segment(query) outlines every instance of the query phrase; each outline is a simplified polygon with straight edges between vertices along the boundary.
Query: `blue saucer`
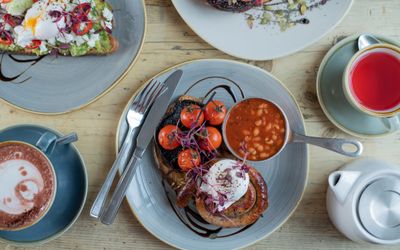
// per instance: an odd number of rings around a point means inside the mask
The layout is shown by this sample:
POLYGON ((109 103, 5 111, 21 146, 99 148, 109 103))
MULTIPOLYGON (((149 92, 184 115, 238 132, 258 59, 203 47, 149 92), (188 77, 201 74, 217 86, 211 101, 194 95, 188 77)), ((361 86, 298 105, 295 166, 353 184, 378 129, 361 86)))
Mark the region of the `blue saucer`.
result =
MULTIPOLYGON (((360 137, 377 137, 389 134, 391 133, 384 124, 382 119, 365 114, 357 110, 349 103, 344 94, 342 86, 342 76, 347 64, 354 54, 358 51, 357 44, 358 35, 353 35, 342 40, 332 47, 326 55, 320 65, 317 78, 317 92, 319 101, 322 108, 329 120, 339 128, 352 135, 360 137)), ((400 46, 398 42, 386 37, 378 35, 374 35, 382 42, 400 46)))
MULTIPOLYGON (((7 243, 19 245, 30 244, 43 244, 58 237, 72 226, 79 216, 86 200, 88 185, 86 169, 83 160, 75 146, 71 144, 57 146, 49 157, 55 169, 57 178, 57 190, 55 200, 52 207, 42 220, 33 226, 23 230, 14 232, 8 231, 0 231, 0 240, 7 243)), ((34 145, 44 132, 50 132, 60 136, 60 133, 40 126, 32 125, 20 125, 18 126, 10 127, 0 131, 0 142, 14 140, 26 142, 34 145)))

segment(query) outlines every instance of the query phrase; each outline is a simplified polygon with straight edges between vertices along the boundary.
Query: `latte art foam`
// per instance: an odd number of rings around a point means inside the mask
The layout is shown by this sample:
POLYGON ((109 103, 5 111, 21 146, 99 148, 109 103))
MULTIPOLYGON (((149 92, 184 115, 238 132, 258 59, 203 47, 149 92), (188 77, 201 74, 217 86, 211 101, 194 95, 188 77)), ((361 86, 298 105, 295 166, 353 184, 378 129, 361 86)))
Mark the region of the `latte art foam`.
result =
POLYGON ((35 196, 43 190, 44 186, 43 178, 38 168, 28 161, 21 159, 10 160, 0 163, 0 181, 1 185, 0 194, 0 211, 9 214, 16 215, 24 213, 33 208, 35 196))
POLYGON ((24 229, 38 222, 49 210, 54 199, 56 188, 56 176, 50 161, 42 152, 33 146, 21 142, 13 141, 0 143, 0 230, 12 231, 24 229))

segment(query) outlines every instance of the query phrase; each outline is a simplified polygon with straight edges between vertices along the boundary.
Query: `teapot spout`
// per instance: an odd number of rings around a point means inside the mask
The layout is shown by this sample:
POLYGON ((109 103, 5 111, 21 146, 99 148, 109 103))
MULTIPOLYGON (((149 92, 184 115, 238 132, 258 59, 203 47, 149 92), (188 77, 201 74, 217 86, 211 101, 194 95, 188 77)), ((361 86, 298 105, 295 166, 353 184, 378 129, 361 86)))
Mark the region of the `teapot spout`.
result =
POLYGON ((329 189, 333 192, 336 198, 340 203, 344 203, 346 200, 347 196, 348 196, 352 189, 354 184, 362 173, 355 171, 337 171, 330 174, 328 180, 329 185, 329 189))

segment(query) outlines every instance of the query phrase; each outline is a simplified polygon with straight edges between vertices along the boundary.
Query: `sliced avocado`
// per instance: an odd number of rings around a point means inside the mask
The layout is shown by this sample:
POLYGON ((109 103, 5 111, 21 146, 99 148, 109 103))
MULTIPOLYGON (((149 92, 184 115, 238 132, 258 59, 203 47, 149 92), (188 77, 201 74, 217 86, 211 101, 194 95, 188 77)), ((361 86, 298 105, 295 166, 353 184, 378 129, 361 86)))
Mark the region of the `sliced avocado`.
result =
POLYGON ((96 42, 95 47, 97 51, 102 52, 107 52, 111 50, 111 46, 112 46, 107 32, 103 31, 101 32, 100 33, 100 39, 97 41, 96 42))
POLYGON ((18 51, 19 49, 19 47, 13 44, 12 45, 8 45, 2 44, 0 42, 0 50, 11 51, 18 51))
POLYGON ((81 56, 87 54, 87 53, 89 50, 89 48, 87 44, 83 44, 79 46, 73 44, 69 49, 70 52, 72 56, 81 56))
POLYGON ((107 3, 103 0, 94 0, 96 7, 97 10, 103 10, 106 4, 107 3))
POLYGON ((24 14, 27 9, 31 8, 33 4, 33 0, 14 0, 10 2, 5 4, 7 13, 8 13, 14 16, 18 16, 24 14))

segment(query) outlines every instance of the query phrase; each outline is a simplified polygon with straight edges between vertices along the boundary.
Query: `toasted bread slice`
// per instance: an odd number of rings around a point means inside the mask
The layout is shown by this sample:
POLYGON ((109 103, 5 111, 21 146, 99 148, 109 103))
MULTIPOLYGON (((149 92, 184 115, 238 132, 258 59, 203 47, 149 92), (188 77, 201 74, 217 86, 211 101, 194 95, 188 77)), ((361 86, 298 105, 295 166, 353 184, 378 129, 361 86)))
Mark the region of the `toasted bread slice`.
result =
POLYGON ((119 43, 117 39, 110 34, 109 33, 108 38, 109 40, 111 45, 110 49, 105 52, 100 52, 94 48, 88 51, 86 55, 106 55, 111 54, 117 51, 119 47, 119 43))
MULTIPOLYGON (((85 56, 90 55, 103 56, 111 54, 117 51, 119 46, 119 42, 111 35, 109 35, 108 39, 109 39, 111 46, 107 51, 100 51, 95 48, 93 48, 88 51, 83 55, 72 55, 70 50, 65 50, 59 51, 59 54, 65 56, 85 56)), ((40 53, 36 53, 35 50, 24 48, 25 49, 15 50, 8 50, 5 48, 0 48, 0 51, 10 53, 8 54, 23 55, 41 55, 40 53)))
POLYGON ((0 25, 3 29, 0 35, 0 51, 13 54, 34 55, 43 55, 52 54, 56 52, 61 55, 68 56, 103 55, 114 53, 118 49, 119 45, 118 41, 111 33, 111 29, 115 27, 115 21, 113 17, 111 5, 103 0, 94 0, 83 3, 77 0, 64 0, 64 2, 54 2, 50 0, 39 0, 26 10, 23 16, 12 16, 8 14, 7 18, 0 19, 0 25), (51 40, 40 40, 39 37, 48 37, 50 33, 51 40), (40 35, 36 26, 41 24, 40 35), (40 20, 53 19, 52 23, 40 20), (60 31, 54 35, 55 27, 60 31), (66 3, 73 6, 68 9, 66 3))
POLYGON ((201 100, 192 96, 182 95, 176 101, 169 105, 167 111, 159 125, 155 135, 154 152, 153 154, 158 167, 162 173, 163 177, 169 185, 177 194, 176 201, 179 207, 186 207, 192 199, 196 190, 194 182, 187 179, 186 172, 181 171, 178 165, 177 160, 179 152, 182 150, 182 147, 172 150, 166 150, 161 147, 158 142, 157 136, 160 130, 165 126, 171 124, 176 124, 180 118, 180 114, 183 108, 191 104, 196 104, 203 107, 201 100))
POLYGON ((180 118, 180 114, 182 109, 186 106, 190 104, 196 104, 201 106, 201 100, 191 96, 184 95, 179 97, 176 101, 170 104, 165 115, 160 123, 155 135, 155 139, 154 156, 157 164, 164 177, 172 188, 177 192, 182 189, 186 182, 185 177, 185 173, 181 171, 177 163, 178 154, 183 149, 180 147, 174 150, 166 150, 161 147, 158 142, 157 137, 159 131, 165 126, 169 124, 176 124, 180 118))

